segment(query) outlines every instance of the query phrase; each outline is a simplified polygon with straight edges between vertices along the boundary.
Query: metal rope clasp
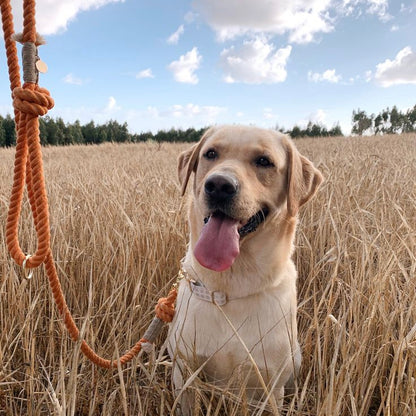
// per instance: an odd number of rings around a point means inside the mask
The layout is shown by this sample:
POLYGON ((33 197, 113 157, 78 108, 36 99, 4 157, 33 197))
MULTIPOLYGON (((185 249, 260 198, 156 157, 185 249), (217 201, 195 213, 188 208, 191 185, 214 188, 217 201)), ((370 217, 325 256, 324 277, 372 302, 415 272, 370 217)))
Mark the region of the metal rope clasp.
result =
POLYGON ((22 267, 24 272, 24 276, 26 280, 31 280, 31 279, 33 276, 33 269, 28 270, 26 267, 26 263, 32 255, 29 254, 28 256, 27 254, 22 264, 22 267))

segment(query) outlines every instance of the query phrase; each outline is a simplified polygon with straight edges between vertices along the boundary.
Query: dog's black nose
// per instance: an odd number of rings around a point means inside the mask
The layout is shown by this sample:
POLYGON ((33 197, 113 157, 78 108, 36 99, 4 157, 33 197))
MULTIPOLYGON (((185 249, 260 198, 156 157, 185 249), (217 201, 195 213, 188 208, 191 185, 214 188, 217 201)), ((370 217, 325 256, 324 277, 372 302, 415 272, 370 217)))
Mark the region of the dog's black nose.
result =
POLYGON ((238 181, 232 176, 227 174, 215 173, 208 177, 205 183, 205 193, 212 201, 221 202, 229 200, 233 198, 237 194, 238 190, 238 181))

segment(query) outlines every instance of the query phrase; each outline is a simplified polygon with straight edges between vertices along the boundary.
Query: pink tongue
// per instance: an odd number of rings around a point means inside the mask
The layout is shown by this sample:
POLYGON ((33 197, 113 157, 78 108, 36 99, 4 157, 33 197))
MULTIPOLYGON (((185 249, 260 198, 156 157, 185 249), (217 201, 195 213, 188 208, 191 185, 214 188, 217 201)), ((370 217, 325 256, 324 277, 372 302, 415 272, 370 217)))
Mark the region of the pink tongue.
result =
POLYGON ((194 249, 194 254, 199 263, 206 268, 219 272, 228 269, 233 263, 239 252, 239 244, 238 221, 225 216, 211 216, 207 223, 202 230, 199 238, 194 249))

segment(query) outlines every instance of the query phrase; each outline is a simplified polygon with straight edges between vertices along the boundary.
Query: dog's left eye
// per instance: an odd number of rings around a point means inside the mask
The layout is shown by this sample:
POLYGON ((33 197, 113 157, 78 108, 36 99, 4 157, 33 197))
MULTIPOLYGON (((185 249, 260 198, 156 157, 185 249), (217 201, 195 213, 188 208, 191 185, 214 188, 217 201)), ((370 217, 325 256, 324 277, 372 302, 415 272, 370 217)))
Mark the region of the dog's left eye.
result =
POLYGON ((216 159, 218 155, 216 151, 212 149, 209 149, 204 155, 205 158, 211 160, 216 159))
POLYGON ((255 162, 257 167, 273 167, 274 165, 269 158, 265 156, 260 156, 262 157, 257 158, 255 162))

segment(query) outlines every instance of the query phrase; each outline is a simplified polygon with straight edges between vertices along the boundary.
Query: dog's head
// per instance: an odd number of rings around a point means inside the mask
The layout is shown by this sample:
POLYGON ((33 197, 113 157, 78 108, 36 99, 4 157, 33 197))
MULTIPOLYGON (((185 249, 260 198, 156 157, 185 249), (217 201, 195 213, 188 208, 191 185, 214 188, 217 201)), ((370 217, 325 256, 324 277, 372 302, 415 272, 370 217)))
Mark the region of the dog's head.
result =
POLYGON ((322 176, 309 160, 300 155, 290 139, 286 136, 277 132, 253 127, 233 126, 224 126, 209 129, 199 142, 179 156, 178 172, 183 195, 186 189, 191 173, 195 174, 193 193, 194 203, 201 216, 200 221, 205 222, 194 250, 195 257, 203 266, 216 271, 223 271, 230 267, 239 253, 240 243, 246 236, 254 234, 268 218, 285 211, 287 216, 295 217, 300 207, 313 196, 322 180, 322 176))

